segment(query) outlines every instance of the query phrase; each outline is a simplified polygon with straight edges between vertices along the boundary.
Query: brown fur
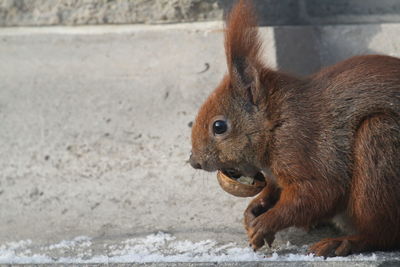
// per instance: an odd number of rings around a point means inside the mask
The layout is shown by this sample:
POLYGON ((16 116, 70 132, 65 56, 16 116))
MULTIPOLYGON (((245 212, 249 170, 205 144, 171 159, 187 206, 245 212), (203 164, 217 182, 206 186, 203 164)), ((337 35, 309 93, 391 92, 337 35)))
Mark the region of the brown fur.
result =
POLYGON ((232 168, 247 176, 269 171, 276 177, 249 206, 245 213, 245 224, 251 245, 256 249, 264 245, 264 238, 270 244, 276 232, 291 226, 306 227, 344 212, 351 218, 357 231, 355 235, 322 240, 309 249, 318 255, 328 256, 341 255, 376 249, 391 249, 400 247, 400 59, 375 55, 354 57, 322 70, 314 75, 303 78, 297 78, 266 68, 260 59, 261 43, 256 27, 254 12, 250 2, 242 0, 234 8, 228 17, 225 39, 228 73, 200 109, 192 130, 192 153, 191 162, 194 167, 210 171, 232 168), (229 129, 226 134, 215 136, 212 131, 212 125, 217 117, 228 120, 229 129))

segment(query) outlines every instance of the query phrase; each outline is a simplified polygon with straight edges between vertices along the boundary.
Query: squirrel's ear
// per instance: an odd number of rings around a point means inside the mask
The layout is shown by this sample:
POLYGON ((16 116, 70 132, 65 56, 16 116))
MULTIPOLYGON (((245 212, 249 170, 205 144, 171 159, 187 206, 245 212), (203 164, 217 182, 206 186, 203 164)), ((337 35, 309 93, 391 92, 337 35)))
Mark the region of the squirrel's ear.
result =
POLYGON ((231 83, 232 88, 238 96, 248 101, 251 105, 258 106, 265 102, 266 98, 266 92, 260 82, 260 69, 255 65, 251 62, 246 62, 246 59, 242 60, 234 60, 231 69, 230 73, 231 83))
POLYGON ((229 74, 233 88, 242 97, 246 97, 254 105, 264 102, 264 96, 265 92, 260 85, 260 74, 262 70, 262 64, 260 60, 260 55, 262 43, 259 36, 256 17, 252 3, 248 0, 240 0, 232 9, 227 18, 225 33, 225 47, 229 74))

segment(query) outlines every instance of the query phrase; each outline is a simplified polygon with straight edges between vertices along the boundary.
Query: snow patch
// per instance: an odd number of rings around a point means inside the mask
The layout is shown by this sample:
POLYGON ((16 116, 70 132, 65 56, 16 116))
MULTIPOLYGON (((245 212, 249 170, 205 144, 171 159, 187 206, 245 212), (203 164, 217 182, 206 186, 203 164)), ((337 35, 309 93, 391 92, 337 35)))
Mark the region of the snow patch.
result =
MULTIPOLYGON (((31 240, 8 243, 0 246, 0 264, 17 264, 36 263, 40 264, 51 263, 70 263, 74 264, 83 263, 138 263, 161 262, 234 262, 242 261, 246 262, 251 261, 324 261, 323 257, 316 257, 312 255, 294 254, 281 254, 274 252, 271 257, 259 252, 254 252, 248 247, 239 247, 234 243, 220 244, 213 240, 206 240, 197 242, 193 242, 188 240, 180 240, 168 233, 159 232, 145 237, 128 239, 118 243, 104 245, 103 250, 98 254, 92 255, 93 249, 93 245, 90 238, 82 236, 74 238, 73 240, 66 240, 40 248, 41 254, 31 252, 33 245, 31 240), (66 252, 72 255, 63 256, 66 252)), ((366 256, 361 255, 348 257, 327 258, 327 261, 377 261, 377 256, 373 254, 366 256)), ((290 248, 296 247, 288 242, 285 247, 290 248)))
POLYGON ((76 237, 72 240, 64 240, 56 244, 51 245, 46 248, 50 250, 57 249, 67 249, 78 245, 81 246, 85 246, 87 247, 91 245, 90 238, 85 236, 80 236, 76 237))
POLYGON ((50 258, 44 255, 32 254, 31 250, 27 247, 32 244, 32 240, 23 240, 16 242, 11 242, 4 244, 0 246, 0 264, 13 264, 44 263, 51 262, 50 258))

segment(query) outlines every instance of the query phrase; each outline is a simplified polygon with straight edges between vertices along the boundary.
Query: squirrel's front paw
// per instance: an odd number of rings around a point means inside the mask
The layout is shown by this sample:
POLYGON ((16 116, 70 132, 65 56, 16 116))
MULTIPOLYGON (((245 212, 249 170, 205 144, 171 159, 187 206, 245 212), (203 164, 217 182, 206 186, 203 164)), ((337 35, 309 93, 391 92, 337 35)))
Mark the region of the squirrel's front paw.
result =
POLYGON ((246 209, 244 213, 244 224, 247 232, 249 228, 254 219, 266 212, 272 207, 267 200, 263 199, 259 198, 261 199, 254 199, 249 205, 246 209))
POLYGON ((275 232, 271 231, 268 226, 267 223, 266 213, 264 213, 256 218, 252 221, 247 229, 247 232, 249 239, 250 246, 255 250, 256 250, 262 247, 265 243, 265 242, 271 247, 272 244, 275 238, 275 232))

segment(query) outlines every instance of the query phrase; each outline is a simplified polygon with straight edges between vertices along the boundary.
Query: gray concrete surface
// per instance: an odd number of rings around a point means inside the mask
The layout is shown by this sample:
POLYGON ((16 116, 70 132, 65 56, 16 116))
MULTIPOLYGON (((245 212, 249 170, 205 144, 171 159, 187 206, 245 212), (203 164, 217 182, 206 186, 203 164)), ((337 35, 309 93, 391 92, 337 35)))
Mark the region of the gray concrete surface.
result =
POLYGON ((138 234, 158 230, 189 232, 193 229, 234 232, 241 216, 229 216, 231 207, 240 213, 246 203, 221 193, 211 175, 193 172, 186 162, 190 150, 188 125, 201 102, 224 71, 223 55, 221 34, 212 27, 171 29, 132 27, 122 34, 114 33, 112 27, 99 34, 80 34, 69 33, 61 29, 59 33, 47 34, 46 29, 30 35, 29 29, 17 31, 1 30, 0 61, 1 99, 0 110, 2 125, 0 132, 2 191, 1 196, 1 240, 48 238, 59 236, 71 237, 82 234, 99 235, 138 234), (205 62, 211 66, 209 71, 199 74, 205 67, 205 62))
MULTIPOLYGON (((190 148, 188 123, 192 121, 200 104, 216 85, 226 71, 220 22, 161 26, 136 26, 21 28, 0 28, 0 245, 12 241, 32 239, 33 248, 83 235, 91 237, 98 247, 130 237, 140 237, 159 231, 171 233, 179 239, 195 241, 213 239, 222 244, 235 242, 240 246, 246 246, 246 237, 242 224, 242 212, 250 200, 235 198, 223 192, 218 185, 214 175, 192 170, 186 162, 190 148)), ((270 66, 300 72, 313 69, 355 53, 370 52, 400 55, 399 39, 400 25, 377 25, 306 27, 289 27, 263 28, 262 33, 265 43, 265 57, 270 66), (302 48, 315 41, 315 46, 301 55, 302 48)), ((330 228, 322 228, 307 234, 301 230, 291 229, 278 234, 273 251, 280 253, 304 253, 304 246, 325 237, 340 234, 330 228), (287 250, 287 240, 296 247, 287 250)), ((359 266, 374 266, 388 260, 398 260, 399 254, 382 254, 383 262, 365 263, 359 266)))
MULTIPOLYGON (((219 20, 223 19, 223 15, 231 7, 235 0, 129 0, 123 1, 107 0, 3 0, 0 3, 0 26, 24 26, 57 25, 118 24, 145 23, 168 23, 219 20)), ((254 0, 259 16, 261 25, 311 25, 334 24, 358 24, 373 23, 400 22, 400 3, 396 0, 323 0, 254 0)))

